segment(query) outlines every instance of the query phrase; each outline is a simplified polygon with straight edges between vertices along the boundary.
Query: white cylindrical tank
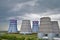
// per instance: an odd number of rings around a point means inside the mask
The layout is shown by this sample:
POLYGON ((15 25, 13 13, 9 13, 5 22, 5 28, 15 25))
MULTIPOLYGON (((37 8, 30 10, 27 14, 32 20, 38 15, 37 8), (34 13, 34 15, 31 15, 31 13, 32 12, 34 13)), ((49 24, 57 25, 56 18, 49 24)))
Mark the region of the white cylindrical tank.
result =
POLYGON ((31 25, 30 20, 22 20, 22 23, 20 33, 23 34, 31 34, 32 33, 31 29, 31 25))

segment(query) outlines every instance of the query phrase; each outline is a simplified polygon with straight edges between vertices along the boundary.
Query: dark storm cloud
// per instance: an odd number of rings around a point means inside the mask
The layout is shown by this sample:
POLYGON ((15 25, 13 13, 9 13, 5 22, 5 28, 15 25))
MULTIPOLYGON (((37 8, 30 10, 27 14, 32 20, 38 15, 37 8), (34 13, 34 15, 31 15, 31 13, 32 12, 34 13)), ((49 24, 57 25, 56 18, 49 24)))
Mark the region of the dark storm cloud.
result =
POLYGON ((11 18, 14 17, 18 16, 23 15, 23 12, 18 12, 20 11, 14 12, 16 11, 8 12, 16 6, 14 5, 17 5, 19 3, 24 3, 32 0, 0 0, 0 30, 3 30, 4 28, 7 29, 9 27, 7 26, 9 21, 8 18, 11 17, 11 18))
POLYGON ((20 12, 27 13, 31 13, 32 11, 32 7, 29 5, 23 5, 23 6, 20 10, 20 12))
POLYGON ((35 7, 34 12, 46 12, 48 10, 52 10, 53 11, 55 9, 59 9, 60 7, 60 0, 38 0, 36 3, 35 7))
MULTIPOLYGON (((59 14, 60 13, 60 0, 39 0, 36 2, 36 5, 35 4, 34 11, 35 13, 45 13, 45 12, 49 12, 49 11, 52 12, 50 13, 52 15, 52 14, 54 15, 54 14, 59 14)), ((49 13, 48 14, 49 14, 49 13)))
POLYGON ((27 13, 28 12, 28 13, 31 12, 31 10, 32 10, 32 12, 38 13, 39 12, 40 13, 40 12, 46 12, 46 10, 54 10, 54 9, 60 8, 60 5, 59 4, 60 4, 60 0, 38 0, 36 1, 35 6, 32 7, 32 6, 29 5, 23 5, 20 10, 15 13, 16 12, 8 13, 9 10, 11 10, 12 8, 14 8, 15 5, 18 3, 25 3, 25 2, 28 2, 33 0, 0 0, 0 16, 6 16, 7 15, 7 16, 12 16, 15 15, 15 16, 23 13, 24 14, 26 12, 27 13), (2 14, 5 14, 5 15, 2 14), (18 13, 16 14, 16 13, 18 13), (11 15, 11 14, 13 14, 11 15), (33 9, 33 10, 32 9, 33 9))
MULTIPOLYGON (((47 10, 52 10, 52 11, 55 11, 55 9, 57 9, 60 8, 59 2, 60 3, 60 0, 38 0, 36 1, 34 6, 32 6, 28 4, 26 4, 22 6, 21 9, 19 9, 18 11, 13 11, 13 12, 7 12, 14 8, 15 5, 17 5, 17 3, 25 3, 33 0, 0 0, 0 15, 1 17, 7 17, 7 16, 10 17, 10 16, 18 16, 18 15, 22 15, 26 13, 30 13, 33 12, 33 13, 41 13, 41 12, 47 12, 47 10), (5 14, 5 15, 2 15, 5 14), (8 15, 6 16, 6 15, 8 15)), ((56 10, 57 12, 58 10, 56 10)), ((60 11, 60 10, 59 10, 60 11)))
MULTIPOLYGON (((15 17, 16 19, 21 20, 23 19, 23 16, 25 16, 25 14, 38 14, 38 15, 47 15, 48 14, 49 16, 53 17, 55 20, 60 20, 59 18, 60 16, 58 16, 58 15, 60 15, 60 0, 0 0, 0 25, 3 24, 2 22, 3 22, 7 24, 7 22, 9 18, 15 17), (56 14, 59 14, 57 15, 58 17, 56 18, 55 16, 56 16, 56 14), (20 16, 20 19, 19 18, 18 16, 20 16), (50 15, 53 15, 53 16, 50 15), (54 16, 55 15, 55 16, 54 16), (53 16, 54 16, 54 17, 53 16)), ((0 27, 2 27, 1 25, 0 27)), ((28 16, 27 16, 28 17, 28 16)), ((35 17, 35 16, 34 17, 35 17)))
POLYGON ((23 11, 21 11, 19 12, 20 11, 14 12, 9 12, 10 10, 14 8, 14 6, 18 3, 24 3, 32 0, 0 0, 0 20, 2 21, 7 20, 5 19, 13 16, 23 15, 23 11))

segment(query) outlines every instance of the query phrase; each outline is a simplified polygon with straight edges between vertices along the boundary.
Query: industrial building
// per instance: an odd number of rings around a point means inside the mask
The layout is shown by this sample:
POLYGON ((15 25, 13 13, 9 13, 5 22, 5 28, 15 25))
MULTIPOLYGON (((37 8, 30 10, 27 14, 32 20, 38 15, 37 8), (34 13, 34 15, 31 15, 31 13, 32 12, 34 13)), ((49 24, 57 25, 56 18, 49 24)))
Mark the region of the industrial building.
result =
POLYGON ((32 21, 32 33, 38 33, 39 23, 39 21, 32 21))
POLYGON ((22 20, 22 22, 20 32, 22 34, 31 34, 32 33, 31 26, 30 20, 22 20))
POLYGON ((17 20, 15 19, 11 19, 9 24, 8 33, 17 33, 18 32, 17 27, 17 20))
POLYGON ((59 37, 59 26, 57 21, 51 21, 51 18, 49 17, 44 17, 40 18, 40 25, 39 29, 38 38, 47 38, 51 40, 55 37, 59 37))

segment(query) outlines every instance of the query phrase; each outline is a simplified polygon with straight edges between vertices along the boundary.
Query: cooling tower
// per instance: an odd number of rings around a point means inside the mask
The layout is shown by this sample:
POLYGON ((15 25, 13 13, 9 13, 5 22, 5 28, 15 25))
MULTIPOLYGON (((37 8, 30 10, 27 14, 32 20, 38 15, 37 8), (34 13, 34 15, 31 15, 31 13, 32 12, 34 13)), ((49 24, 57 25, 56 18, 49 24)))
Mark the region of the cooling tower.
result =
POLYGON ((17 27, 17 20, 13 19, 11 19, 10 22, 9 26, 8 33, 17 33, 18 32, 17 27))
POLYGON ((58 36, 59 34, 59 29, 58 22, 56 21, 51 21, 50 17, 44 17, 40 18, 40 24, 38 36, 40 38, 47 37, 51 40, 53 39, 51 38, 58 36))
POLYGON ((52 28, 52 32, 56 34, 54 35, 57 36, 59 35, 59 26, 57 21, 51 21, 52 28))
POLYGON ((40 25, 39 32, 46 33, 46 34, 50 32, 51 28, 50 30, 51 26, 51 19, 48 17, 44 17, 40 19, 40 25))
POLYGON ((39 21, 33 21, 32 25, 33 23, 32 29, 32 33, 38 33, 39 23, 39 21))
POLYGON ((59 37, 59 26, 57 21, 51 21, 51 25, 50 32, 48 35, 48 37, 50 40, 55 37, 59 37))
POLYGON ((31 29, 31 25, 30 20, 22 20, 22 23, 20 33, 23 34, 31 34, 32 33, 31 29))

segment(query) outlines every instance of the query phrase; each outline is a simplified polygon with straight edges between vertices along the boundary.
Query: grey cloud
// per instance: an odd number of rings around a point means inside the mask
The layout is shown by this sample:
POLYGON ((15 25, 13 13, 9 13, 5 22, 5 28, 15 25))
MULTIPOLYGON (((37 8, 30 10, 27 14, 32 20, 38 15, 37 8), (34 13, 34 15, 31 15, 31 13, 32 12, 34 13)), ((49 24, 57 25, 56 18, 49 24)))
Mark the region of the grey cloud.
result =
POLYGON ((29 5, 23 5, 21 9, 20 8, 20 12, 27 13, 31 13, 33 11, 31 6, 29 5))
POLYGON ((46 12, 46 10, 51 10, 55 9, 60 8, 60 0, 39 0, 36 2, 35 9, 34 8, 35 12, 46 12))
POLYGON ((37 0, 34 6, 33 6, 26 4, 21 7, 22 8, 18 10, 20 11, 7 12, 10 10, 13 8, 14 8, 14 6, 18 3, 23 3, 28 2, 33 0, 0 0, 0 18, 3 18, 4 19, 8 17, 19 16, 21 16, 25 14, 26 13, 37 13, 41 14, 42 11, 43 13, 48 11, 46 10, 50 10, 54 11, 54 12, 50 14, 56 14, 60 11, 60 10, 60 9, 59 10, 59 11, 58 10, 54 10, 59 8, 60 8, 60 5, 58 4, 60 4, 60 0, 37 0), (55 11, 58 11, 58 12, 55 13, 55 11))
MULTIPOLYGON (((36 1, 34 6, 29 5, 27 2, 33 1, 33 0, 0 0, 0 25, 4 23, 2 23, 3 22, 7 24, 7 22, 8 20, 7 20, 9 17, 15 17, 15 18, 20 20, 23 19, 23 16, 27 13, 27 14, 35 13, 35 14, 39 14, 40 15, 46 14, 47 12, 52 12, 50 14, 48 13, 49 15, 60 14, 60 0, 38 0, 36 1), (23 4, 23 3, 27 3, 27 4, 22 5, 22 7, 18 11, 12 11, 12 12, 9 12, 11 9, 13 9, 17 4, 21 4, 22 3, 23 4), (21 18, 20 19, 17 16, 21 16, 21 18), (50 10, 48 11, 48 10, 50 10), (44 13, 42 14, 42 13, 44 13)), ((59 17, 54 20, 60 20, 59 17)), ((35 0, 34 0, 35 1, 35 0)))
MULTIPOLYGON (((14 16, 16 16, 24 14, 23 12, 25 11, 22 11, 27 9, 22 8, 20 11, 19 13, 19 11, 15 12, 7 12, 10 10, 13 8, 14 8, 14 6, 18 3, 23 3, 31 1, 32 0, 0 0, 0 18, 4 18, 3 19, 7 17, 14 16)), ((26 7, 27 7, 27 6, 26 5, 26 7)))

